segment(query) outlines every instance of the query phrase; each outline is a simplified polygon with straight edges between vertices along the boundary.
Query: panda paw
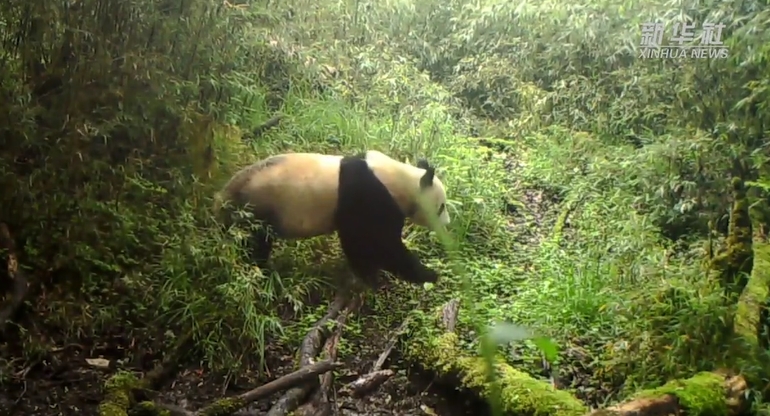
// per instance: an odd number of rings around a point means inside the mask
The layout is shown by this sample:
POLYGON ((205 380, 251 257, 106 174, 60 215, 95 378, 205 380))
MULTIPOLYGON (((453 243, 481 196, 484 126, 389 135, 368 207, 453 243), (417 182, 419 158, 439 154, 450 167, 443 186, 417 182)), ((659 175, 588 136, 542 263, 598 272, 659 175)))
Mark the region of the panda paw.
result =
POLYGON ((392 260, 384 269, 392 274, 401 280, 415 284, 434 283, 438 281, 438 273, 434 270, 424 265, 415 254, 407 251, 407 255, 397 259, 397 261, 392 260))
POLYGON ((439 280, 438 279, 439 276, 437 272, 431 269, 428 268, 427 267, 423 276, 423 281, 420 283, 435 283, 439 280))
POLYGON ((415 284, 432 283, 436 283, 438 280, 438 274, 436 271, 424 266, 420 265, 417 269, 405 276, 403 279, 415 284))

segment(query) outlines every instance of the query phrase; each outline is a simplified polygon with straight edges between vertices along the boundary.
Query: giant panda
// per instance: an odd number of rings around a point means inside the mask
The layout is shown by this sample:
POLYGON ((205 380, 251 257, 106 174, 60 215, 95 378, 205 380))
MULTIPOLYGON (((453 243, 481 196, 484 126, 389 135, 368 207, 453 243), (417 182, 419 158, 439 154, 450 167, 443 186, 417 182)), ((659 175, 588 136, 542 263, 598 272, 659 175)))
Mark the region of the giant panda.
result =
POLYGON ((378 281, 378 271, 384 270, 403 280, 416 284, 437 281, 437 273, 422 264, 418 257, 405 246, 401 238, 406 217, 419 226, 429 227, 428 215, 417 201, 420 194, 424 197, 425 207, 438 217, 441 227, 450 223, 444 186, 427 161, 422 160, 415 166, 397 161, 376 150, 353 156, 326 155, 315 153, 288 153, 276 155, 255 163, 237 172, 227 183, 219 195, 219 200, 236 209, 246 208, 255 218, 267 225, 251 236, 250 257, 261 268, 266 267, 276 237, 286 239, 303 239, 337 232, 343 252, 354 274, 364 282, 374 286, 378 281))

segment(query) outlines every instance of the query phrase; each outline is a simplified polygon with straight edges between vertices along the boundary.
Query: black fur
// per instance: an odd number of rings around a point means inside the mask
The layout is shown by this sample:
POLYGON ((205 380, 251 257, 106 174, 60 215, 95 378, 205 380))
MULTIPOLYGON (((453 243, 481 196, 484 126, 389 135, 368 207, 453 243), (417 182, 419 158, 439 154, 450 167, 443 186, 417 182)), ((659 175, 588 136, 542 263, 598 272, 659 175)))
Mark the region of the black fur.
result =
POLYGON ((424 188, 432 186, 435 174, 435 168, 431 166, 425 159, 420 159, 417 163, 416 167, 423 169, 427 171, 420 180, 420 184, 421 188, 424 188))
MULTIPOLYGON (((376 287, 379 282, 378 271, 384 270, 403 280, 414 283, 435 282, 439 279, 437 273, 422 264, 418 257, 405 246, 401 238, 405 217, 396 202, 368 166, 365 153, 341 159, 338 192, 338 204, 335 216, 336 227, 343 251, 353 272, 366 283, 376 287)), ((254 213, 258 224, 258 229, 252 230, 248 250, 251 261, 264 271, 268 271, 268 263, 276 238, 280 238, 280 231, 273 228, 271 218, 275 213, 254 213)), ((246 168, 250 174, 282 162, 284 157, 272 157, 246 168)), ((429 171, 420 180, 421 187, 432 186, 434 171, 425 161, 419 161, 418 166, 429 171)), ((233 202, 241 203, 246 200, 240 195, 231 195, 233 202)))
POLYGON ((251 261, 255 264, 262 270, 268 270, 268 263, 276 238, 274 229, 268 220, 263 220, 259 225, 259 229, 255 230, 251 235, 249 244, 250 246, 250 255, 251 261))
POLYGON ((268 262, 276 239, 278 234, 272 225, 273 221, 270 219, 271 215, 256 215, 252 221, 237 221, 236 226, 241 227, 249 234, 249 238, 245 242, 245 248, 248 256, 252 263, 256 265, 262 270, 268 270, 268 262))
MULTIPOLYGON (((378 272, 383 269, 403 280, 414 283, 437 282, 438 274, 422 264, 418 257, 404 245, 401 236, 405 220, 405 216, 386 188, 370 169, 364 157, 360 156, 342 158, 339 175, 338 204, 335 219, 337 229, 342 248, 354 273, 364 281, 376 286, 378 282, 378 272)), ((432 175, 425 174, 429 177, 432 185, 432 175)))

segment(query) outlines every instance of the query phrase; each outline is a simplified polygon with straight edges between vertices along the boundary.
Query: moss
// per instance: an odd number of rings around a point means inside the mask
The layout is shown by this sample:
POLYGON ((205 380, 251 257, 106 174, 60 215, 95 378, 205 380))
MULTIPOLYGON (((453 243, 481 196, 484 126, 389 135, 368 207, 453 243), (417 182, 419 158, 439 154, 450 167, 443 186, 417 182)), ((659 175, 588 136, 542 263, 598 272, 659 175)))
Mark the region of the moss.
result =
POLYGON ((703 372, 685 380, 673 380, 658 388, 643 391, 636 394, 636 398, 652 398, 670 394, 677 397, 681 406, 685 408, 689 416, 707 415, 712 416, 727 416, 728 410, 725 398, 724 379, 722 375, 710 372, 703 372))
POLYGON ((130 416, 171 416, 171 412, 169 410, 163 409, 159 407, 154 403, 150 401, 144 401, 139 403, 131 409, 130 416))
POLYGON ((726 250, 713 258, 711 268, 719 273, 719 280, 725 289, 726 295, 737 300, 748 282, 753 268, 753 235, 752 226, 749 214, 749 203, 745 190, 743 182, 740 178, 733 178, 732 185, 734 203, 731 212, 728 237, 726 243, 726 250))
POLYGON ((754 345, 757 341, 759 320, 760 306, 769 295, 768 285, 770 285, 770 245, 766 244, 754 244, 754 253, 755 261, 751 276, 738 304, 738 309, 736 319, 736 332, 754 345))
POLYGON ((127 416, 127 412, 131 401, 131 389, 137 386, 139 382, 133 374, 125 372, 119 372, 108 379, 105 383, 105 396, 98 408, 98 414, 101 416, 127 416))
MULTIPOLYGON (((559 416, 584 415, 589 411, 580 401, 567 392, 554 389, 549 383, 537 380, 524 373, 513 368, 502 360, 497 359, 495 364, 498 382, 501 387, 502 408, 506 414, 550 415, 559 416)), ((420 361, 427 367, 442 375, 460 375, 463 387, 470 389, 486 399, 490 398, 492 391, 491 386, 487 380, 486 363, 482 357, 465 357, 457 345, 457 335, 453 333, 445 333, 426 345, 413 344, 411 349, 407 349, 407 354, 420 361)))
POLYGON ((560 244, 562 237, 564 228, 566 224, 567 220, 569 216, 577 207, 580 198, 574 198, 569 200, 568 200, 560 212, 553 230, 552 239, 551 241, 556 244, 560 244))
POLYGON ((206 407, 200 414, 202 416, 224 416, 232 414, 243 407, 244 407, 243 401, 237 398, 233 397, 234 398, 226 398, 220 399, 216 401, 212 404, 206 407))

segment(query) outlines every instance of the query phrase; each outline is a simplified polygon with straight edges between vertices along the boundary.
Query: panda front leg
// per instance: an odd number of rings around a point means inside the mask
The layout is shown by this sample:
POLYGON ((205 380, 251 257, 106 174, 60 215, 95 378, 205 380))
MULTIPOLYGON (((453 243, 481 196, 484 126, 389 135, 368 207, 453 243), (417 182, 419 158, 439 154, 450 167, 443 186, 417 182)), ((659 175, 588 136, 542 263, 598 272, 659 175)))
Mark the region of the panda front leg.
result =
POLYGON ((433 283, 437 282, 438 278, 438 273, 432 269, 424 265, 416 254, 408 249, 400 238, 387 241, 387 245, 382 251, 388 255, 383 259, 384 269, 403 280, 414 284, 433 283))
POLYGON ((351 260, 348 256, 348 263, 352 271, 358 282, 362 283, 371 290, 376 291, 381 288, 382 282, 380 278, 380 269, 369 264, 364 264, 351 260))
POLYGON ((379 289, 381 282, 379 274, 381 264, 376 261, 376 248, 354 237, 350 238, 345 232, 338 233, 340 244, 349 266, 357 279, 373 290, 379 289))

